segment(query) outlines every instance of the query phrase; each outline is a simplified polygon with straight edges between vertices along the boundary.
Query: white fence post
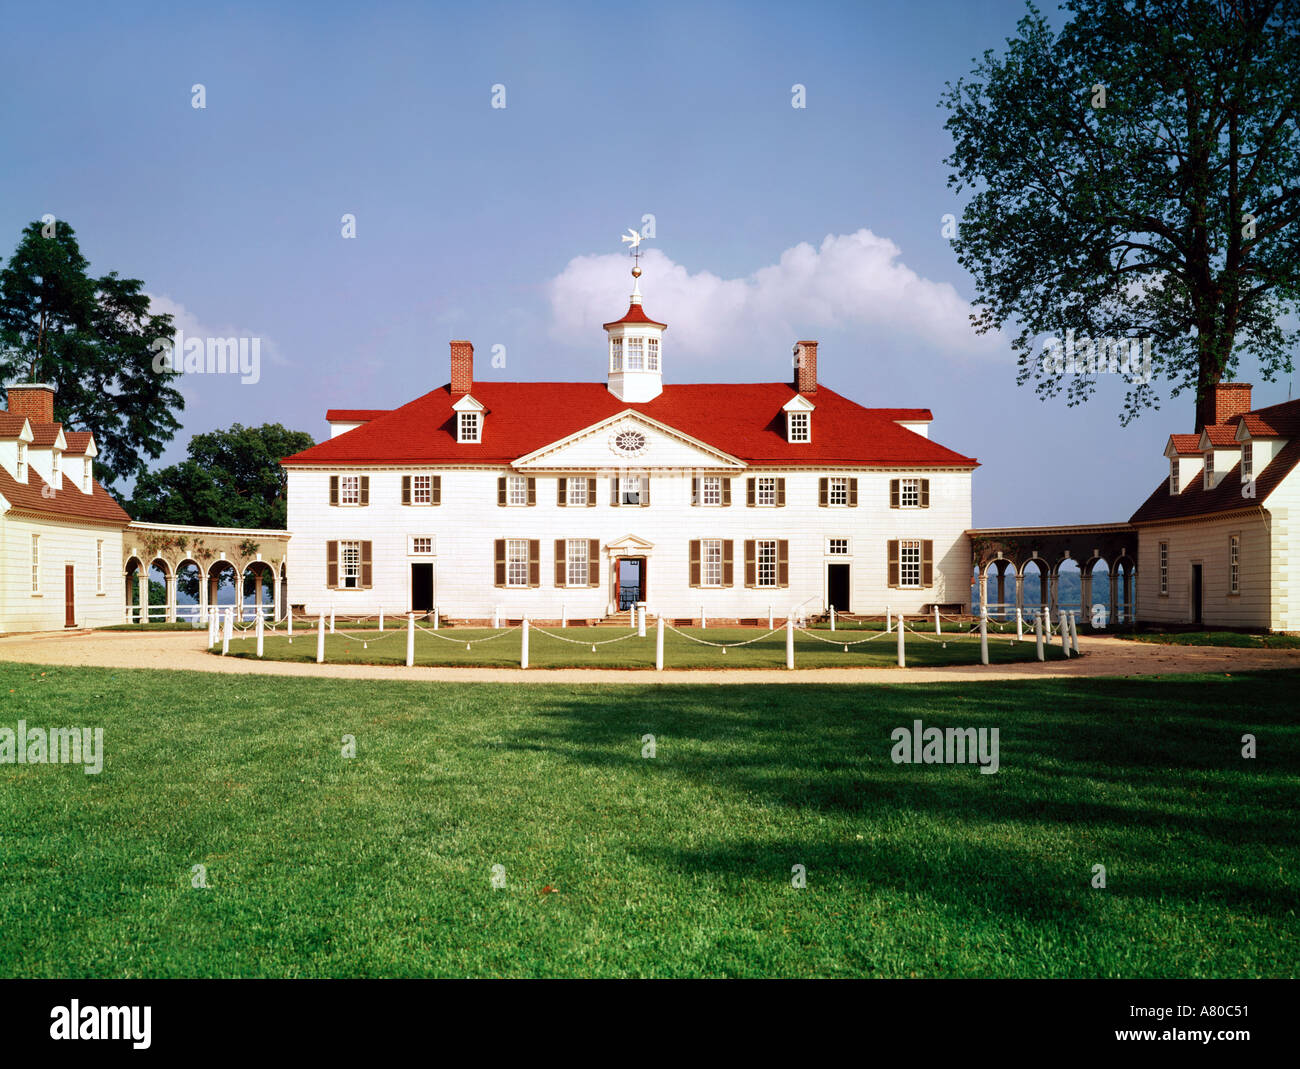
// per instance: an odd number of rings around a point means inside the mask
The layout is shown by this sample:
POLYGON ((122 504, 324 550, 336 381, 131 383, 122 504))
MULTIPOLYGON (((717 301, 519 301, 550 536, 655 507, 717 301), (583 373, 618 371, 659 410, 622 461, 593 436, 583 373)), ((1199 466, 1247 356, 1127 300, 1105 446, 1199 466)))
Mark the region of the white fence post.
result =
POLYGON ((1062 650, 1068 660, 1070 655, 1069 644, 1069 635, 1068 612, 1058 611, 1058 625, 1062 650))
POLYGON ((980 648, 981 664, 985 665, 989 665, 988 644, 988 617, 987 606, 981 603, 980 627, 980 648))
POLYGON ((325 618, 323 612, 319 615, 317 634, 317 646, 316 663, 323 663, 324 659, 325 643, 325 618))
POLYGON ((529 666, 529 623, 528 619, 525 615, 521 624, 521 669, 527 669, 529 666))
POLYGON ((233 626, 233 609, 228 609, 227 611, 223 636, 222 654, 224 655, 228 652, 230 639, 231 639, 233 626))
POLYGON ((934 606, 935 630, 936 635, 941 635, 941 618, 938 603, 934 606))
POLYGON ((1040 661, 1045 661, 1043 619, 1042 612, 1038 610, 1035 614, 1036 658, 1040 661))
POLYGON ((286 618, 287 634, 291 644, 293 633, 293 622, 292 605, 287 606, 286 618))
POLYGON ((208 648, 210 649, 216 642, 216 616, 214 612, 210 611, 208 615, 208 648))
POLYGON ((408 613, 407 626, 406 667, 412 667, 414 663, 414 645, 415 623, 415 612, 408 613))
POLYGON ((892 630, 892 620, 890 607, 887 605, 885 610, 886 622, 886 633, 890 633, 892 630))
POLYGON ((1023 639, 1023 616, 1022 609, 1018 606, 1016 609, 1016 617, 1017 639, 1018 642, 1023 639))
POLYGON ((329 634, 335 634, 335 611, 333 606, 331 606, 329 624, 329 634))
POLYGON ((904 615, 900 612, 897 618, 897 661, 898 667, 902 668, 906 667, 904 636, 905 629, 904 624, 904 615))
POLYGON ((829 616, 830 622, 830 629, 833 633, 836 629, 836 611, 833 605, 830 608, 829 616))
POLYGON ((645 606, 640 606, 638 610, 638 637, 646 637, 646 610, 645 606))
POLYGON ((256 623, 256 655, 259 659, 263 657, 264 643, 264 617, 262 613, 258 611, 256 623))
POLYGON ((378 629, 381 634, 384 630, 384 612, 381 606, 378 617, 378 629))
POLYGON ((787 617, 786 628, 786 665, 787 669, 794 669, 794 633, 793 629, 794 611, 792 608, 790 615, 787 617))
POLYGON ((493 629, 500 629, 500 607, 495 605, 493 613, 493 629))
POLYGON ((562 602, 561 609, 561 614, 560 625, 562 629, 567 629, 567 605, 562 602))
POLYGON ((700 623, 701 629, 707 629, 707 618, 704 606, 701 606, 700 623))
POLYGON ((1072 651, 1075 656, 1079 656, 1079 650, 1077 624, 1078 613, 1072 611, 1070 615, 1071 619, 1070 626, 1072 651))
POLYGON ((768 612, 768 625, 769 631, 774 630, 774 620, 772 607, 769 603, 768 612))
POLYGON ((662 671, 664 666, 664 620, 662 615, 658 615, 657 620, 656 643, 656 670, 662 671))

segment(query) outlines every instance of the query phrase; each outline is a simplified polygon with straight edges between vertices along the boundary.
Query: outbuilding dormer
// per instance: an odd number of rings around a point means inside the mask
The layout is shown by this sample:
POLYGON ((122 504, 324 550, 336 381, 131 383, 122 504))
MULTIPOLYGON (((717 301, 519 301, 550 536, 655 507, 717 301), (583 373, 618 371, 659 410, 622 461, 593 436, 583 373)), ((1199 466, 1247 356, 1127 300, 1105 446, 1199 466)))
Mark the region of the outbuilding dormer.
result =
POLYGON ((1169 491, 1171 495, 1181 494, 1202 470, 1204 458, 1199 446, 1199 434, 1172 434, 1169 439, 1164 455, 1169 459, 1170 470, 1169 479, 1169 491))
POLYGON ((1203 486, 1206 490, 1214 489, 1226 474, 1236 466, 1241 454, 1240 444, 1236 440, 1235 429, 1227 426, 1215 425, 1203 427, 1198 442, 1198 450, 1202 454, 1204 475, 1203 486))
POLYGON ((25 416, 8 413, 0 413, 0 465, 19 483, 26 484, 28 480, 28 451, 33 438, 30 422, 25 416))

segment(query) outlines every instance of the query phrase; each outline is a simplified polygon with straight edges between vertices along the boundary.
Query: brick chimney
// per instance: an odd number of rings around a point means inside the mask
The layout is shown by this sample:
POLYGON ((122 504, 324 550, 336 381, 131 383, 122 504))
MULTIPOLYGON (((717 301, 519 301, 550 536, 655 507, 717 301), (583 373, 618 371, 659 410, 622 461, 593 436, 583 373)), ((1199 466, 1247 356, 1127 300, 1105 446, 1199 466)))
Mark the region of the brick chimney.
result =
POLYGON ((1214 423, 1223 424, 1234 416, 1251 411, 1252 384, 1244 383, 1219 383, 1214 388, 1214 423))
POLYGON ((56 387, 48 384, 31 383, 10 385, 7 389, 8 407, 9 413, 27 417, 33 424, 54 422, 53 406, 56 387))
POLYGON ((473 344, 467 340, 452 340, 450 344, 450 390, 453 395, 462 395, 471 392, 473 385, 473 344))
POLYGON ((817 341, 803 340, 797 342, 794 347, 794 373, 792 385, 800 394, 811 394, 817 391, 817 341))

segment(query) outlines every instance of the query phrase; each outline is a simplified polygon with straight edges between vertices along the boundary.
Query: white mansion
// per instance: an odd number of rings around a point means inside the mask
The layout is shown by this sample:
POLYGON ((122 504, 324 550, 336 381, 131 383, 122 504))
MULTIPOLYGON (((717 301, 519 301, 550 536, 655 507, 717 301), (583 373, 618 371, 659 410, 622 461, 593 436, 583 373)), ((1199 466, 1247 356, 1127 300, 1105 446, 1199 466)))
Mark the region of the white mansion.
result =
POLYGON ((475 381, 471 343, 451 341, 450 382, 393 410, 330 410, 331 439, 283 460, 288 480, 288 528, 292 535, 292 602, 309 613, 369 614, 437 610, 451 619, 599 619, 635 601, 669 617, 727 621, 825 610, 921 613, 934 604, 970 604, 971 475, 978 462, 929 440, 930 410, 866 408, 817 383, 817 342, 796 343, 793 382, 664 385, 664 324, 647 317, 637 282, 627 314, 607 324, 607 378, 595 383, 475 381))

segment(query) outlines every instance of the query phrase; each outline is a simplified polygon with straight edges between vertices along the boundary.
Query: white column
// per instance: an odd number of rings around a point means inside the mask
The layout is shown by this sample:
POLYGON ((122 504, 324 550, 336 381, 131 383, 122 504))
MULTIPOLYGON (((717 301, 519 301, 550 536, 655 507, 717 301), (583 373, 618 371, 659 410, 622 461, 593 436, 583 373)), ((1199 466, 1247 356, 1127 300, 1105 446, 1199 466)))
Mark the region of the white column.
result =
POLYGON ((1021 641, 1023 638, 1023 610, 1018 604, 1015 610, 1016 614, 1017 641, 1021 641))
POLYGON ((832 605, 829 611, 830 629, 833 633, 836 629, 836 611, 834 606, 832 605))
POLYGON ((935 631, 936 635, 941 635, 941 620, 939 607, 937 603, 934 608, 935 626, 935 631))
POLYGON ((645 606, 640 606, 638 610, 638 637, 646 637, 646 610, 645 606))

